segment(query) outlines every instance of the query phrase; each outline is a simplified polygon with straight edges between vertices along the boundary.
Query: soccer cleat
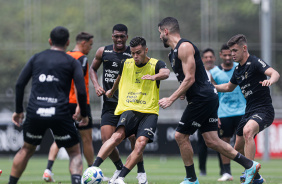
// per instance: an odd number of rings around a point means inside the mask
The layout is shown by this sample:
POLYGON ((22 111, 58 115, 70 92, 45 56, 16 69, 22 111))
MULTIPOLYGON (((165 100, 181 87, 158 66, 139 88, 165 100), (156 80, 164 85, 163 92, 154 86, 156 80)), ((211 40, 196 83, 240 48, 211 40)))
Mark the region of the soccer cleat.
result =
POLYGON ((106 182, 110 180, 110 178, 109 177, 103 176, 102 181, 106 182))
POLYGON ((193 182, 189 181, 190 178, 184 178, 184 182, 183 180, 180 184, 199 184, 198 178, 195 182, 193 182))
POLYGON ((113 184, 114 182, 118 177, 121 171, 122 170, 116 170, 114 173, 114 174, 110 180, 109 179, 108 184, 113 184))
POLYGON ((246 169, 245 172, 246 177, 245 180, 244 184, 251 184, 255 176, 261 167, 261 164, 257 163, 259 162, 253 161, 253 164, 251 168, 250 169, 246 169))
POLYGON ((221 178, 218 179, 218 181, 233 181, 233 179, 232 175, 228 174, 229 173, 224 173, 221 178))
POLYGON ((47 182, 55 182, 55 179, 54 181, 53 176, 54 174, 50 171, 52 170, 46 169, 45 170, 43 176, 43 180, 45 180, 47 182))
POLYGON ((138 173, 136 178, 138 179, 138 184, 148 184, 146 173, 138 173))
MULTIPOLYGON (((260 178, 258 179, 253 179, 253 180, 252 184, 261 184, 265 182, 265 180, 260 174, 260 178)), ((242 174, 244 175, 240 176, 240 182, 243 183, 245 182, 245 173, 243 172, 242 174)))
POLYGON ((123 179, 122 177, 118 177, 114 182, 113 184, 126 184, 123 179))

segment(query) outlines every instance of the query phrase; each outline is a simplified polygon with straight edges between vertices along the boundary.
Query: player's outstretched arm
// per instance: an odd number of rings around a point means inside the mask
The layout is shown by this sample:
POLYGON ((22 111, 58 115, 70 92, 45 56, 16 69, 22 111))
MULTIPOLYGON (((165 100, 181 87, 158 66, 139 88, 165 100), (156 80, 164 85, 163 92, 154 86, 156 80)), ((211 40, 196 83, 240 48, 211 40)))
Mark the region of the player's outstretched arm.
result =
POLYGON ((234 84, 229 81, 228 83, 218 85, 214 85, 217 91, 220 92, 231 92, 238 86, 234 84))
POLYGON ((102 56, 104 49, 104 47, 100 47, 97 51, 94 59, 93 60, 92 64, 91 64, 89 72, 90 74, 90 78, 94 86, 95 90, 96 93, 98 97, 103 96, 101 95, 105 94, 105 90, 101 87, 98 81, 98 78, 97 71, 101 65, 102 63, 102 56))
POLYGON ((147 80, 153 80, 151 81, 160 80, 164 80, 168 78, 170 73, 170 70, 166 68, 163 68, 158 71, 160 72, 154 75, 149 75, 149 74, 142 76, 142 78, 140 79, 147 80))
POLYGON ((265 71, 265 75, 269 76, 270 78, 267 80, 266 80, 259 82, 263 85, 261 86, 270 86, 278 81, 280 77, 280 74, 274 69, 270 67, 271 68, 269 68, 265 71))

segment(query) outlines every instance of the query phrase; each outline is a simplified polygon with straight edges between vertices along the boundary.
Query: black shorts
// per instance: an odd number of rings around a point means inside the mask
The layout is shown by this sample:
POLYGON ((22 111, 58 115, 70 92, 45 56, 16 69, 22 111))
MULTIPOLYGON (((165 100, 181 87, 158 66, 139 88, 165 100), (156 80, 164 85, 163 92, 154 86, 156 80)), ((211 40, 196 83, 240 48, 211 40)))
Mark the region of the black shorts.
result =
POLYGON ((273 123, 274 119, 274 109, 271 105, 271 107, 265 108, 261 108, 256 110, 256 111, 248 113, 245 114, 242 119, 237 129, 237 130, 236 134, 239 136, 243 136, 243 129, 246 124, 249 120, 253 120, 257 122, 259 126, 259 132, 260 132, 271 125, 273 123))
POLYGON ((186 108, 176 129, 176 131, 181 133, 183 134, 192 135, 198 128, 201 133, 202 133, 210 131, 217 131, 218 129, 218 118, 217 114, 218 104, 218 98, 215 99, 210 101, 206 101, 190 102, 186 108))
POLYGON ((117 104, 118 103, 112 102, 104 102, 102 111, 101 120, 101 126, 106 125, 117 126, 120 116, 121 115, 115 115, 114 112, 116 108, 117 104))
POLYGON ((117 127, 122 126, 126 127, 125 128, 125 134, 126 138, 134 134, 135 134, 136 139, 141 136, 145 136, 149 139, 148 143, 149 143, 153 142, 155 133, 157 126, 158 115, 156 114, 143 113, 134 111, 126 111, 121 114, 117 127))
POLYGON ((62 147, 68 148, 73 146, 78 143, 79 143, 79 139, 77 130, 71 117, 72 116, 65 116, 67 117, 55 118, 29 118, 27 117, 23 125, 23 131, 24 141, 30 144, 35 145, 39 145, 41 142, 46 130, 50 128, 52 130, 54 138, 56 143, 59 148, 62 147))
POLYGON ((236 131, 239 124, 243 116, 243 115, 239 116, 227 117, 220 118, 221 125, 218 131, 219 131, 219 135, 220 139, 222 137, 232 137, 236 131))
MULTIPOLYGON (((93 127, 93 125, 91 113, 91 109, 89 104, 87 104, 87 115, 89 119, 89 122, 87 126, 78 126, 78 123, 75 123, 77 129, 80 130, 92 129, 93 127)), ((75 112, 77 105, 78 104, 73 103, 69 103, 69 107, 71 115, 72 117, 75 112)))

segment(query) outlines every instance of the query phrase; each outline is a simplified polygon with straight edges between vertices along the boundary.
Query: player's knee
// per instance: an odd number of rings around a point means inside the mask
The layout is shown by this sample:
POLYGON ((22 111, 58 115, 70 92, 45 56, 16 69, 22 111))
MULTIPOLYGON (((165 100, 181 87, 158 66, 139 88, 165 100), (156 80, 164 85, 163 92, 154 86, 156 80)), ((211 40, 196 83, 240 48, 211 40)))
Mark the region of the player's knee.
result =
POLYGON ((252 130, 250 128, 246 127, 247 128, 244 128, 243 132, 243 136, 246 142, 247 141, 250 139, 253 139, 254 135, 252 130))
POLYGON ((113 142, 115 142, 117 144, 121 143, 124 138, 124 135, 120 133, 114 133, 111 138, 113 142))
POLYGON ((145 140, 140 140, 142 141, 137 141, 135 145, 135 149, 137 153, 138 154, 142 154, 144 149, 145 149, 145 147, 147 143, 145 140))
POLYGON ((217 142, 214 140, 205 140, 205 142, 207 147, 212 149, 216 149, 217 146, 217 142))
POLYGON ((178 132, 176 132, 175 135, 175 139, 178 144, 182 142, 183 140, 184 142, 185 136, 182 136, 184 135, 178 132))

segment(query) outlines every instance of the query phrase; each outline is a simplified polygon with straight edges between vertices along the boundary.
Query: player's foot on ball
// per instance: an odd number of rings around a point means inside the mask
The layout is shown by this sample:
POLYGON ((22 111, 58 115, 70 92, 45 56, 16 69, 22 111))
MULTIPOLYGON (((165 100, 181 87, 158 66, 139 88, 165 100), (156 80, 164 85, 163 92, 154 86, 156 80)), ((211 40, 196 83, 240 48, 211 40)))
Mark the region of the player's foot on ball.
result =
POLYGON ((52 170, 46 169, 45 170, 43 176, 43 180, 47 182, 55 182, 54 178, 53 180, 53 176, 54 174, 50 171, 52 170))

